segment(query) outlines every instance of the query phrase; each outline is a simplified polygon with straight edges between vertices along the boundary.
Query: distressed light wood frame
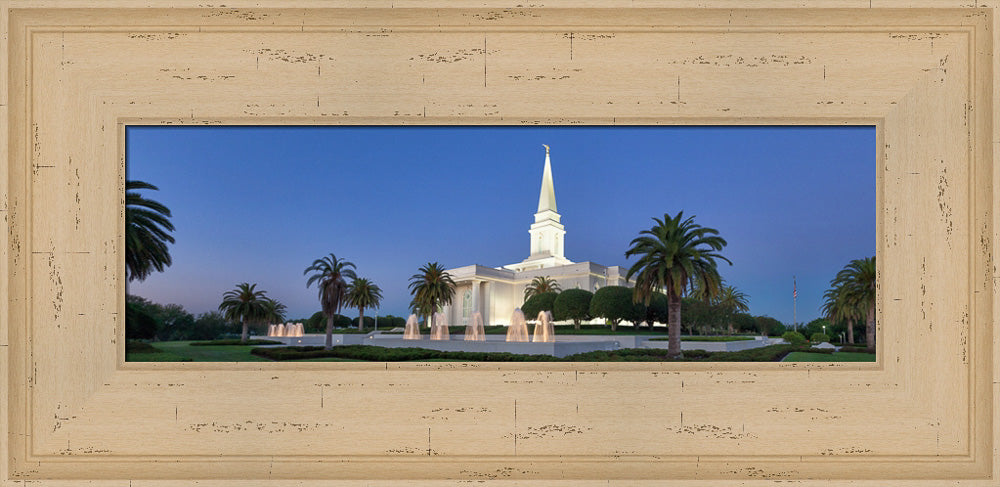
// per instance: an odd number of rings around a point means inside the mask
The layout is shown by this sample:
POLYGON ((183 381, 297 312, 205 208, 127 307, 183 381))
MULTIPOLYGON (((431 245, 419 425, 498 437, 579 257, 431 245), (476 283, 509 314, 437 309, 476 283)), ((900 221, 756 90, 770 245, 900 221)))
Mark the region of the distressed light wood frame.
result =
POLYGON ((260 485, 247 480, 301 480, 294 485, 331 485, 323 480, 357 482, 520 480, 529 485, 621 485, 632 479, 671 485, 760 485, 801 479, 803 485, 997 485, 998 378, 993 247, 996 240, 996 84, 997 1, 820 0, 803 5, 779 0, 584 1, 524 5, 494 1, 239 1, 210 6, 192 1, 0 1, 3 52, 9 56, 0 75, 2 258, 9 278, 0 281, 0 361, 8 372, 0 375, 0 479, 4 485, 140 485, 177 485, 186 479, 216 480, 207 485, 260 485), (871 364, 644 364, 124 363, 121 324, 123 310, 122 227, 124 126, 128 124, 874 124, 877 135, 878 362, 871 364))

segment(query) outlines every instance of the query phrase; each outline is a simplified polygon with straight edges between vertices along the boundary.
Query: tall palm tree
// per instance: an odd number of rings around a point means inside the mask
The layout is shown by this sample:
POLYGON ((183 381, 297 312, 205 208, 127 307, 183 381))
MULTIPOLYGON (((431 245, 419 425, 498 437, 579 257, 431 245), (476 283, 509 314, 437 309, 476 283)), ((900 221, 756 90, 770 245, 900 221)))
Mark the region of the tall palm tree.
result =
POLYGON ((237 284, 236 289, 226 292, 223 296, 223 300, 218 309, 223 313, 225 319, 242 323, 241 343, 246 343, 248 339, 248 323, 260 321, 266 313, 266 292, 262 290, 256 291, 256 284, 244 283, 237 284))
POLYGON ((694 222, 694 216, 684 219, 682 210, 674 218, 665 213, 663 219, 653 218, 655 225, 648 230, 644 230, 630 243, 630 247, 625 253, 625 257, 638 256, 639 260, 631 266, 626 276, 629 281, 634 274, 636 278, 634 299, 648 304, 656 288, 664 289, 668 297, 668 358, 682 357, 680 346, 681 298, 687 288, 696 285, 708 290, 719 290, 722 280, 718 272, 716 259, 732 262, 718 253, 727 244, 715 229, 702 227, 694 222))
POLYGON ((557 292, 561 291, 560 285, 553 279, 551 279, 547 276, 539 276, 534 278, 524 291, 524 300, 526 301, 532 296, 548 292, 557 292))
POLYGON ((854 344, 854 324, 856 320, 860 318, 859 309, 853 301, 845 286, 837 283, 835 279, 831 281, 831 288, 824 293, 824 302, 821 308, 821 312, 833 323, 846 322, 847 326, 847 339, 849 344, 854 344))
POLYGON ((876 269, 875 256, 853 260, 838 273, 832 282, 833 286, 843 286, 843 291, 846 295, 845 299, 856 307, 860 316, 864 316, 866 320, 866 345, 869 352, 874 354, 875 340, 875 305, 876 269))
POLYGON ((347 292, 347 305, 359 309, 359 318, 358 329, 362 331, 363 325, 364 311, 366 307, 371 308, 378 308, 382 298, 381 289, 368 279, 362 278, 355 278, 348 287, 347 292))
POLYGON ((726 316, 728 330, 729 334, 733 334, 733 320, 738 313, 745 313, 749 311, 749 300, 746 294, 731 285, 723 285, 720 292, 715 299, 716 304, 721 307, 726 316))
POLYGON ((128 180, 125 184, 125 255, 126 275, 128 282, 136 279, 143 280, 150 275, 152 271, 162 272, 164 268, 171 265, 172 261, 166 243, 174 243, 174 238, 168 233, 175 229, 170 221, 171 213, 167 207, 156 201, 144 198, 137 190, 158 190, 157 186, 141 181, 128 180))
POLYGON ((451 304, 455 291, 455 284, 450 274, 436 261, 425 265, 419 269, 420 273, 412 275, 408 287, 413 297, 410 306, 415 313, 425 317, 425 323, 429 326, 431 317, 441 306, 451 304))
POLYGON ((318 293, 322 311, 327 319, 325 349, 328 350, 332 349, 332 335, 334 318, 346 301, 348 284, 344 278, 355 279, 355 264, 345 260, 340 260, 332 253, 328 256, 314 261, 310 266, 305 269, 304 274, 313 273, 307 281, 307 289, 313 282, 318 282, 318 293))

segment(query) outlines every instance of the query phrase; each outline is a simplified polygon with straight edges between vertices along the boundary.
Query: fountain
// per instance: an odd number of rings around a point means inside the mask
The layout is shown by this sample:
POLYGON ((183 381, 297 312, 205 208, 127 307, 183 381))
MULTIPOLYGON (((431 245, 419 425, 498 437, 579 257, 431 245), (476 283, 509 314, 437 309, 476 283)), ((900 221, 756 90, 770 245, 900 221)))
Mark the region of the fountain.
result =
POLYGON ((506 342, 529 342, 529 335, 527 329, 526 320, 524 315, 520 308, 514 310, 506 337, 506 342))
POLYGON ((554 327, 551 321, 551 317, 548 311, 540 311, 537 318, 537 322, 534 329, 532 342, 554 342, 554 327))
POLYGON ((272 324, 268 326, 268 330, 267 337, 302 337, 304 334, 304 326, 300 323, 288 323, 284 324, 272 324))
POLYGON ((481 313, 474 312, 470 322, 466 327, 464 337, 464 341, 484 341, 486 340, 483 321, 481 313))
POLYGON ((430 340, 448 340, 450 339, 448 326, 445 317, 444 313, 435 313, 433 317, 433 323, 431 327, 431 333, 430 340))
POLYGON ((405 327, 403 338, 405 340, 419 340, 422 338, 419 330, 419 326, 417 317, 415 314, 411 314, 408 318, 406 322, 405 327))

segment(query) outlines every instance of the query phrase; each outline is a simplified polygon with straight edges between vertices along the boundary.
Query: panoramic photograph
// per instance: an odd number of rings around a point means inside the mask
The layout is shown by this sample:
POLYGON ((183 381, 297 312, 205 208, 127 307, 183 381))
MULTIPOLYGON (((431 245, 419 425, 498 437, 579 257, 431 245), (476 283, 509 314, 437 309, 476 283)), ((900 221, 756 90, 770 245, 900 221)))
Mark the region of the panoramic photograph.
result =
POLYGON ((410 361, 492 361, 875 362, 875 200, 875 127, 867 126, 131 126, 126 129, 125 234, 126 305, 125 350, 129 362, 410 361))

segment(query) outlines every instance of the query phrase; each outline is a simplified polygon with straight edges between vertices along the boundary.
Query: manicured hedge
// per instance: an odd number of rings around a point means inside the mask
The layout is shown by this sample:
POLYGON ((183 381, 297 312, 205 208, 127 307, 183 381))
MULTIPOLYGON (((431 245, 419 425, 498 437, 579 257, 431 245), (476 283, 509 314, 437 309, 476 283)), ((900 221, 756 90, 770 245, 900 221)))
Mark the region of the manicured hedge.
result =
POLYGON ((330 350, 324 350, 323 347, 313 346, 269 348, 258 348, 251 350, 252 354, 276 360, 295 360, 315 358, 333 357, 382 362, 406 361, 434 359, 450 359, 474 361, 490 361, 505 362, 528 361, 558 361, 558 358, 547 355, 523 355, 507 353, 463 352, 449 352, 418 348, 390 348, 367 345, 345 345, 334 347, 330 350))
POLYGON ((808 341, 802 334, 795 331, 786 331, 781 337, 787 342, 794 345, 807 344, 808 341))
MULTIPOLYGON (((441 359, 493 362, 581 361, 669 361, 666 349, 624 349, 612 351, 593 351, 560 358, 547 355, 525 355, 495 352, 449 352, 417 348, 389 348, 366 345, 345 345, 326 350, 317 346, 305 346, 252 349, 251 354, 275 360, 298 360, 331 357, 383 362, 441 359)), ((828 353, 832 351, 810 349, 804 346, 786 345, 774 345, 736 352, 707 352, 703 350, 691 350, 683 352, 684 357, 676 361, 731 361, 750 362, 779 361, 792 351, 803 351, 828 353)))

